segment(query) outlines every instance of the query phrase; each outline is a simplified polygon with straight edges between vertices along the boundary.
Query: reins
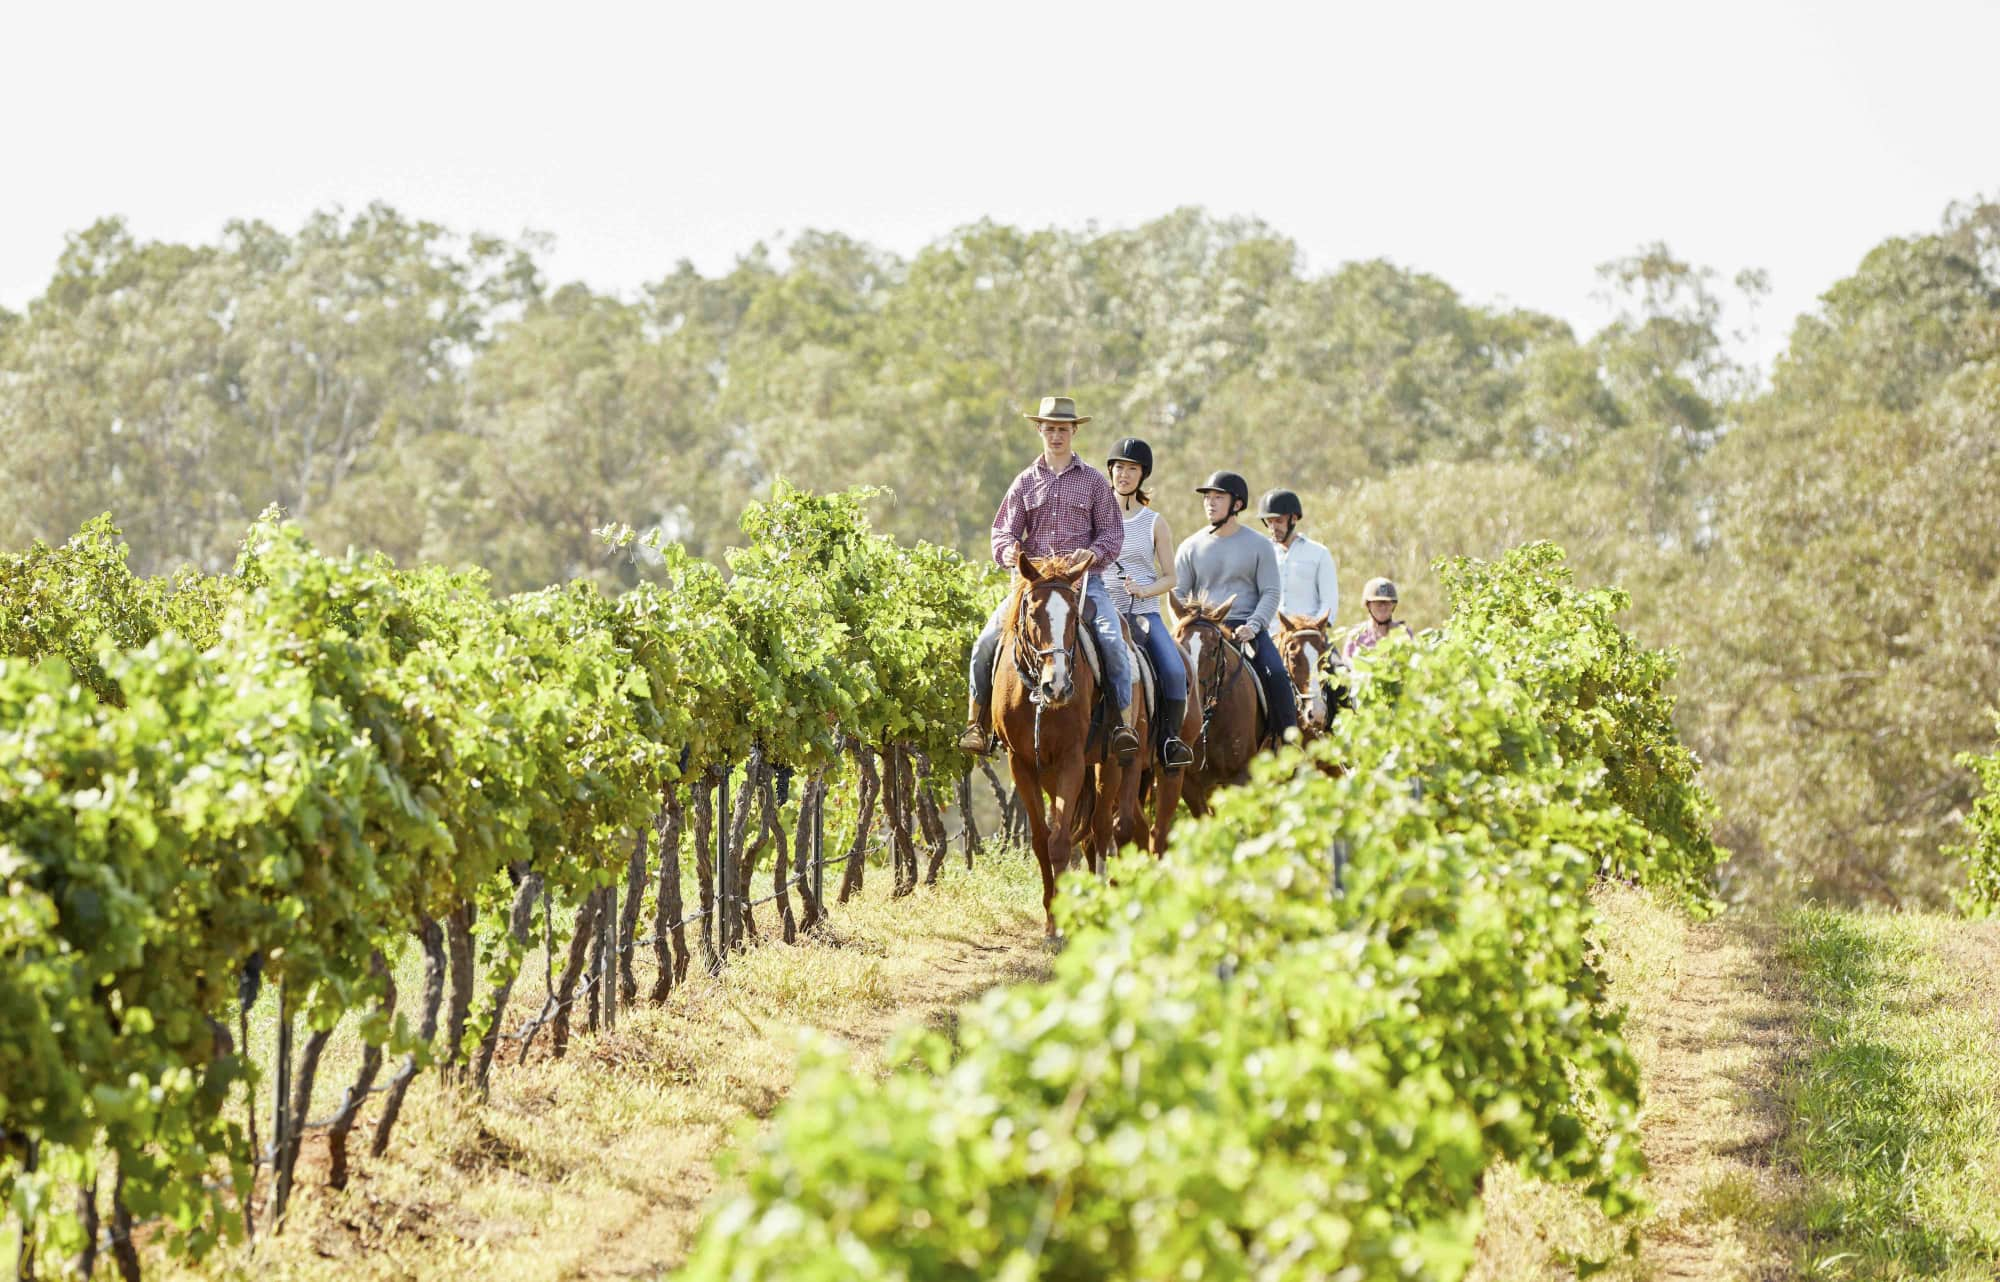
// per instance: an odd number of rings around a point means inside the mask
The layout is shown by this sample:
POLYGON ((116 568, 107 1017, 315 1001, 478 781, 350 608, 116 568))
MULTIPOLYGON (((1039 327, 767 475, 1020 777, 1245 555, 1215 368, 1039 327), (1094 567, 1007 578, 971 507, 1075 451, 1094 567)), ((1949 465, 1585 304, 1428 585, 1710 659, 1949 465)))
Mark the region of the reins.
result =
POLYGON ((1027 690, 1030 702, 1034 709, 1032 767, 1039 781, 1042 718, 1045 705, 1041 690, 1041 679, 1049 661, 1059 652, 1064 656, 1072 673, 1076 671, 1076 637, 1080 635, 1082 627, 1083 592, 1069 586, 1066 580, 1046 579, 1023 586, 1004 643, 1011 653, 1014 668, 1027 690), (1065 591, 1073 594, 1073 630, 1069 639, 1062 646, 1036 647, 1027 634, 1026 622, 1032 612, 1028 607, 1030 598, 1045 587, 1050 591, 1065 591), (1030 669, 1027 658, 1031 654, 1037 657, 1036 665, 1030 669))
MULTIPOLYGON (((1200 672, 1193 674, 1201 700, 1202 719, 1197 742, 1201 752, 1197 770, 1206 770, 1208 763, 1210 729, 1213 718, 1222 698, 1227 695, 1247 664, 1239 653, 1239 663, 1234 672, 1228 672, 1226 661, 1218 658, 1218 664, 1226 670, 1216 682, 1213 691, 1205 690, 1200 672)), ((1213 630, 1222 649, 1234 649, 1234 644, 1223 631, 1223 625, 1207 619, 1196 619, 1189 626, 1213 630)))

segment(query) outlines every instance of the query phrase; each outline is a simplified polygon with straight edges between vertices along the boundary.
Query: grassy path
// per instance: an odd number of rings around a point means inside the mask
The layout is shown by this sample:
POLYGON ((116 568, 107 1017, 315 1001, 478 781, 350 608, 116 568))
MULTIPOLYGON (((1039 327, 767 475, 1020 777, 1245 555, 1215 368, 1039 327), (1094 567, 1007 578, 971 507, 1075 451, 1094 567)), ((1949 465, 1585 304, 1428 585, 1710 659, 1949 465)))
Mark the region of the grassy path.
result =
MULTIPOLYGON (((715 1185, 714 1157, 739 1127, 767 1114, 790 1087, 804 1030, 842 1038, 871 1072, 895 1029, 915 1020, 947 1020, 957 1005, 996 985, 1041 977, 1051 961, 1042 943, 1038 877, 1026 858, 994 854, 975 871, 949 870, 942 885, 891 901, 885 875, 860 899, 835 910, 828 939, 800 946, 766 945, 736 961, 722 981, 700 980, 680 988, 664 1007, 630 1011, 610 1035, 578 1037, 562 1062, 540 1057, 496 1073, 493 1104, 476 1110, 423 1077, 389 1156, 360 1164, 350 1189, 339 1195, 318 1187, 323 1158, 307 1150, 302 1197, 283 1236, 206 1262, 196 1276, 299 1280, 475 1276, 488 1279, 652 1278, 682 1258, 715 1185)), ((187 1276, 165 1260, 151 1259, 147 1277, 187 1276)))
POLYGON ((1641 1139, 1652 1170, 1647 1192, 1654 1206, 1639 1227, 1637 1257, 1621 1255, 1621 1235, 1570 1191, 1525 1180, 1506 1168, 1489 1176, 1486 1232, 1473 1276, 1491 1282, 1575 1276, 1574 1259, 1615 1259, 1612 1276, 1657 1279, 1762 1279, 1788 1276, 1784 1249, 1764 1210, 1791 1196, 1790 1176, 1775 1154, 1784 1128, 1784 1074, 1799 1052, 1802 1016, 1795 987, 1774 956, 1771 928, 1729 920, 1691 924, 1635 891, 1600 891, 1601 941, 1615 990, 1630 1010, 1627 1032, 1647 1085, 1641 1139))
POLYGON ((1498 1169, 1489 1176, 1486 1231, 1474 1276, 1487 1281, 1576 1277, 1578 1260, 1610 1260, 1612 1278, 1675 1280, 2000 1278, 2000 926, 1918 914, 1862 914, 1809 908, 1776 921, 1749 917, 1689 925, 1638 895, 1612 890, 1600 896, 1607 966, 1631 1013, 1627 1031, 1644 1072, 1648 1100, 1641 1120, 1652 1208, 1636 1225, 1636 1251, 1625 1253, 1625 1238, 1570 1193, 1498 1169))
POLYGON ((1794 1213, 1804 1237, 1804 1271, 1814 1277, 1988 1279, 2000 1276, 2000 973, 2000 937, 1993 928, 1932 916, 1866 916, 1808 909, 1790 921, 1784 952, 1800 971, 1810 1005, 1813 1052, 1794 1085, 1792 1147, 1808 1189, 1794 1213))

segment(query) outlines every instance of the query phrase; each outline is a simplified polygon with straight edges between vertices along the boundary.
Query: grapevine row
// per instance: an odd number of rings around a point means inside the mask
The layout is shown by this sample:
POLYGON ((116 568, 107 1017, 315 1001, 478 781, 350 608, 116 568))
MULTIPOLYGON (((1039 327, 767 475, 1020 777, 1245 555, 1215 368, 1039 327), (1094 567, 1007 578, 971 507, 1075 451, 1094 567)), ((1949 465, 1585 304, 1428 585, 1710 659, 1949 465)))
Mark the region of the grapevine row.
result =
MULTIPOLYGON (((0 1187, 32 1251, 86 1257, 95 1248, 99 1174, 111 1178, 115 1221, 161 1219, 172 1248, 196 1255, 249 1229, 259 1166, 270 1165, 274 1218, 288 1197, 320 1057, 338 1021, 357 1016, 369 1050, 327 1127, 337 1185, 363 1101, 384 1096, 371 1147, 384 1150, 412 1076, 431 1063, 483 1094, 495 1056, 547 1028, 559 1049, 580 996, 634 997, 633 952, 650 943, 660 960, 657 1000, 691 965, 685 926, 701 922, 701 964, 712 968, 745 939, 759 851, 771 850, 771 890, 787 941, 825 913, 820 880, 789 864, 778 777, 803 779, 794 826, 803 844, 843 758, 862 767, 860 843, 878 790, 892 822, 899 891, 918 881, 912 825, 941 859, 937 791, 963 778, 968 763, 953 746, 964 701, 963 641, 984 617, 993 587, 982 569, 939 547, 903 547, 868 531, 864 492, 816 496, 785 487, 748 511, 727 574, 673 546, 653 547, 660 573, 614 599, 584 580, 500 600, 478 572, 323 554, 275 514, 251 527, 232 575, 134 579, 107 518, 66 543, 0 559, 0 907, 0 1187), (578 910, 560 987, 526 1028, 500 1027, 524 954, 537 934, 553 935, 551 903, 578 910), (276 1131, 266 1146, 234 1100, 257 1094, 244 1013, 272 985, 281 1004, 276 1131), (413 936, 424 960, 423 994, 398 1006, 389 963, 413 936), (680 904, 683 837, 692 837, 700 911, 680 904), (654 890, 652 938, 639 938, 640 900, 654 890), (719 809, 733 765, 742 781, 729 812, 719 809), (648 840, 659 849, 658 887, 649 886, 648 840)), ((864 860, 849 856, 843 888, 856 888, 864 860)))
POLYGON ((1354 708, 1325 740, 1260 761, 1250 785, 1225 792, 1211 817, 1178 825, 1164 861, 1123 860, 1105 883, 1072 878, 1059 902, 1071 940, 1049 982, 991 994, 944 1033, 913 1032, 893 1055, 908 1066, 879 1084, 847 1070, 832 1053, 808 1071, 738 1167, 745 1188, 709 1220, 686 1275, 692 1278, 1130 1278, 1387 1279, 1459 1277, 1471 1264, 1484 1174, 1497 1161, 1578 1186, 1615 1218, 1637 1205, 1639 1079, 1592 944, 1592 884, 1606 876, 1638 880, 1700 912, 1719 853, 1707 835, 1711 806, 1670 723, 1671 657, 1638 648, 1614 624, 1620 594, 1575 589, 1556 549, 1536 544, 1497 561, 1443 565, 1454 608, 1444 629, 1380 648, 1360 669, 1354 708))

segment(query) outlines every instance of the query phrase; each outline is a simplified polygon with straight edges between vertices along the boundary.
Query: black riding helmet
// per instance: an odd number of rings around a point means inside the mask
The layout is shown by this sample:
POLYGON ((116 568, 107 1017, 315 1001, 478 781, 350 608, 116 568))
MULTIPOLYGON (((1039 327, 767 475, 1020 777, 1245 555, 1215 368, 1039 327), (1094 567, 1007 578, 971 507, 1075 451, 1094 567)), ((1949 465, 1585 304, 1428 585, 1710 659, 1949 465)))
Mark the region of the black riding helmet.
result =
POLYGON ((1106 460, 1107 473, 1111 463, 1122 461, 1137 465, 1141 470, 1141 485, 1149 478, 1153 467, 1153 454, 1149 445, 1141 438, 1127 437, 1117 441, 1106 460))
POLYGON ((1214 472, 1203 485, 1195 487, 1196 494, 1214 491, 1230 494, 1235 501, 1232 513, 1248 508, 1249 494, 1247 482, 1241 475, 1227 470, 1214 472))
POLYGON ((1263 496, 1260 507, 1259 519, 1277 516, 1287 516, 1302 520, 1303 514, 1300 500, 1294 492, 1282 489, 1274 489, 1263 496))

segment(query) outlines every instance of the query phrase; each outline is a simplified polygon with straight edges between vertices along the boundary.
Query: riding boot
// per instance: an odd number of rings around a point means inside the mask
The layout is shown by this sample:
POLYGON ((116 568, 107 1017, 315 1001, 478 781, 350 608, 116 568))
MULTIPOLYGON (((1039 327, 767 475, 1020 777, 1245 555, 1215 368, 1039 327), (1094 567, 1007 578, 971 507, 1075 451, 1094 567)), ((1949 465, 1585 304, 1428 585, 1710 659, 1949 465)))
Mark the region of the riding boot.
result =
POLYGON ((981 692, 976 689, 971 694, 967 726, 958 743, 959 749, 972 754, 982 756, 988 755, 993 751, 990 708, 990 692, 983 697, 981 692))
POLYGON ((1170 771, 1182 769, 1192 764, 1193 754, 1190 747, 1178 735, 1184 720, 1187 706, 1186 699, 1174 699, 1162 697, 1160 701, 1160 724, 1156 737, 1163 766, 1170 771))
POLYGON ((1121 714, 1120 719, 1114 726, 1110 737, 1109 746, 1112 753, 1121 764, 1130 764, 1135 758, 1140 746, 1135 729, 1137 710, 1137 693, 1121 714))

